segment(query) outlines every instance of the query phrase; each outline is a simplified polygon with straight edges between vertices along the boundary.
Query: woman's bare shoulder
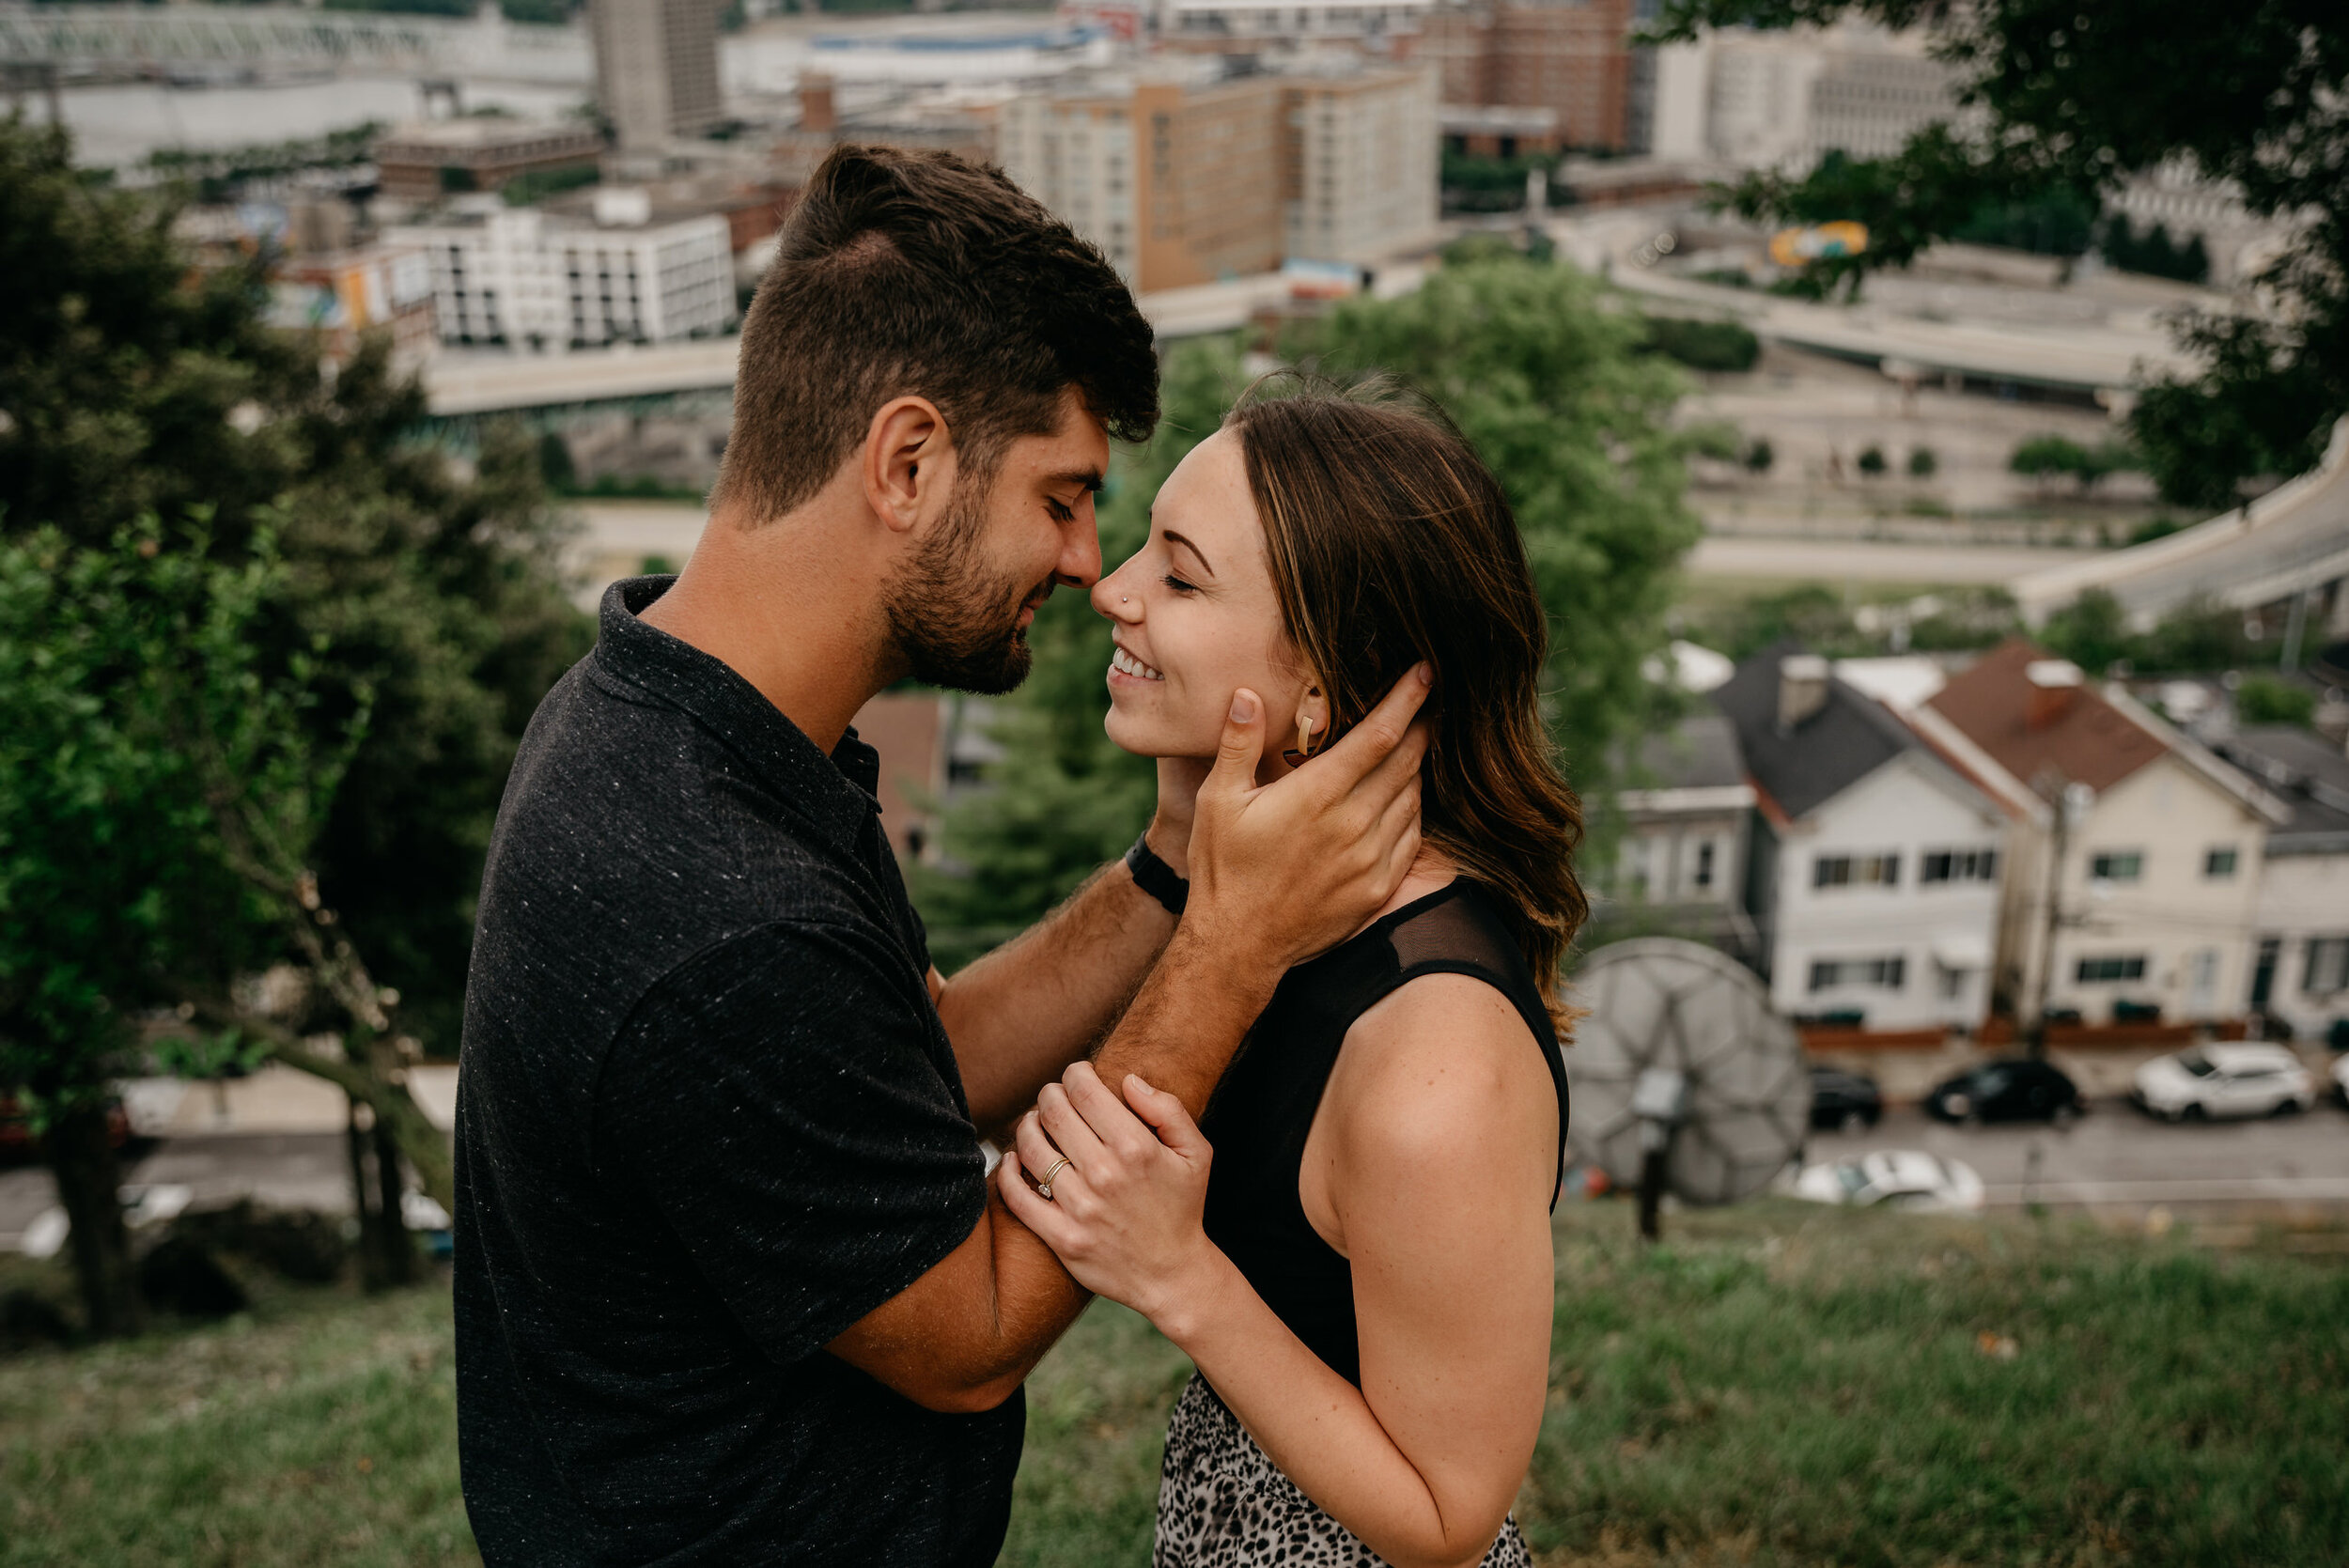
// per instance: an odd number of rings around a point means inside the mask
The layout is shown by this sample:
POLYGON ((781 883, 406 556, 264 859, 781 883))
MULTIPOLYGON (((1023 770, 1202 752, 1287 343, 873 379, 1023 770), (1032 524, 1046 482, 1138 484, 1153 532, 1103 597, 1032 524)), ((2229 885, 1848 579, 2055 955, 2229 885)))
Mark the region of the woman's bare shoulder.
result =
POLYGON ((1461 1155, 1463 1139, 1487 1154, 1515 1132, 1545 1145, 1555 1142, 1556 1097, 1542 1048, 1512 1001, 1486 981, 1458 973, 1432 973, 1410 979, 1361 1016, 1348 1030, 1324 1104, 1337 1114, 1335 1131, 1351 1151, 1383 1159, 1461 1155))

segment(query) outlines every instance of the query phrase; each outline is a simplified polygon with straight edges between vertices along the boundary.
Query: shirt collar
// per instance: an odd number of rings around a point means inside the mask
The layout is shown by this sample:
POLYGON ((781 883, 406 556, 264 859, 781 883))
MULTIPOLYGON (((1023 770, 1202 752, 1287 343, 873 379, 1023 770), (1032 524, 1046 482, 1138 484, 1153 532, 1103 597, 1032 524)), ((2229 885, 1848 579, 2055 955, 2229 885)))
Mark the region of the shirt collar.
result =
POLYGON ((599 607, 599 638, 592 655, 599 669, 677 708, 723 742, 844 854, 853 853, 863 825, 878 811, 879 754, 849 727, 829 757, 759 691, 725 662, 639 619, 640 613, 677 580, 673 574, 622 580, 606 590, 599 607))

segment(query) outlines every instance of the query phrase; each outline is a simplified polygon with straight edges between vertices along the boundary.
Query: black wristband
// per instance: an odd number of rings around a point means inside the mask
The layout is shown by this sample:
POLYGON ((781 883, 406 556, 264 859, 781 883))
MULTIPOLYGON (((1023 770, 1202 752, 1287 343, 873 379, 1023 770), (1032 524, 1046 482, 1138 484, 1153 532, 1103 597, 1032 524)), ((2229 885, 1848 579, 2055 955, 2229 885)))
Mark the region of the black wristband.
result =
POLYGON ((1125 861, 1138 887, 1156 899, 1173 914, 1179 918, 1187 904, 1189 881, 1174 873, 1171 867, 1149 847, 1145 831, 1128 851, 1125 861))

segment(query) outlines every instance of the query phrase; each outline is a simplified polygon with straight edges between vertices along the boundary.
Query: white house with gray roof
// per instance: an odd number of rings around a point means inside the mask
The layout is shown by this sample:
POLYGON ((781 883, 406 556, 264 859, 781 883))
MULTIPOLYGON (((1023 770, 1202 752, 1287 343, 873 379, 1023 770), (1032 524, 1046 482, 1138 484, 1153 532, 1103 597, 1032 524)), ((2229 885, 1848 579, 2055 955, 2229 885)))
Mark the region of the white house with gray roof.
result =
POLYGON ((1827 661, 1788 643, 1750 657, 1712 698, 1733 726, 1756 799, 1747 893, 1775 1007, 1797 1017, 1885 1031, 1979 1027, 1989 1012, 2007 811, 1881 704, 1834 675, 1827 661))
POLYGON ((2258 781, 2290 811, 2288 819, 2268 829, 2255 901, 2248 1003, 2251 1010, 2288 1025, 2295 1038, 2339 1040, 2349 1035, 2349 756, 2316 734, 2287 725, 2250 727, 2217 743, 2218 753, 2258 781))

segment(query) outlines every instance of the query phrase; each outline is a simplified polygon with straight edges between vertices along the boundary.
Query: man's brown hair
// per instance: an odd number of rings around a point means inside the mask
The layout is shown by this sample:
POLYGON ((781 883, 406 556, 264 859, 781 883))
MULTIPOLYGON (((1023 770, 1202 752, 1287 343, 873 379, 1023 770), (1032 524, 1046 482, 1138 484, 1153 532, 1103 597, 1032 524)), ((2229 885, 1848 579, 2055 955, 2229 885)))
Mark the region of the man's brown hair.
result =
POLYGON ((1055 431, 1070 387, 1115 439, 1146 441, 1159 415, 1154 336, 1125 283, 1103 256, 997 170, 941 152, 847 145, 834 149, 814 174, 780 235, 778 254, 758 289, 742 330, 732 429, 711 505, 739 507, 754 524, 770 520, 815 495, 858 445, 881 404, 906 394, 928 397, 946 418, 961 467, 985 486, 1012 439, 1055 431))

